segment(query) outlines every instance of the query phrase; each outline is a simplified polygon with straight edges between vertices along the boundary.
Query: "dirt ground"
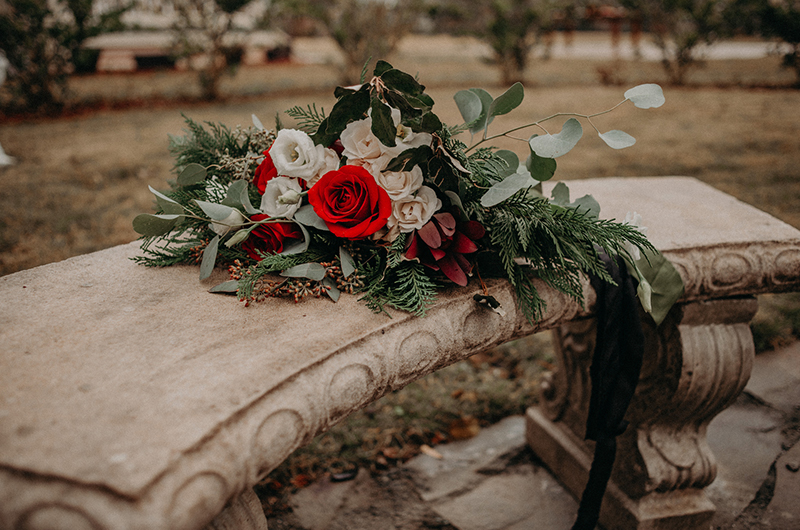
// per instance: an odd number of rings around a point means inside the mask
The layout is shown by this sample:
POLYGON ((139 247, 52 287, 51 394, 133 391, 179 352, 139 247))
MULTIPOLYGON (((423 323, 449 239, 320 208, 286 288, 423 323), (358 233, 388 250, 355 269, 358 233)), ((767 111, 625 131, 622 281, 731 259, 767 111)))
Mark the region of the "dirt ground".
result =
MULTIPOLYGON (((0 145, 19 162, 0 170, 0 275, 135 240, 130 220, 138 213, 152 211, 153 199, 146 186, 164 189, 173 164, 167 149, 169 134, 182 134, 183 113, 194 119, 248 125, 254 113, 269 127, 275 115, 290 107, 312 103, 331 109, 338 65, 290 63, 240 69, 239 75, 224 85, 229 100, 214 104, 168 102, 169 98, 190 95, 195 83, 189 74, 162 71, 123 75, 95 75, 73 79, 72 86, 77 99, 101 101, 146 98, 129 110, 99 110, 57 119, 0 123, 0 145)), ((559 159, 558 179, 624 176, 687 175, 703 180, 800 228, 800 91, 766 87, 790 84, 792 75, 779 69, 777 57, 760 59, 709 61, 689 77, 690 85, 681 89, 664 85, 667 103, 660 109, 640 110, 628 104, 595 121, 600 130, 621 129, 636 137, 637 145, 617 152, 607 147, 584 120, 585 136, 575 151, 559 159)), ((514 114, 496 119, 490 131, 497 132, 562 111, 589 113, 609 108, 622 100, 625 89, 643 82, 666 82, 657 62, 563 59, 535 62, 529 69, 525 102, 514 114), (601 72, 621 82, 620 87, 601 84, 601 72)), ((391 60, 399 67, 419 75, 437 104, 435 109, 446 124, 461 121, 451 96, 459 89, 479 85, 498 96, 497 70, 482 57, 457 54, 453 47, 433 46, 423 50, 402 48, 391 60)), ((525 158, 528 149, 522 141, 504 143, 525 158)), ((556 133, 562 125, 555 119, 548 129, 556 133)))

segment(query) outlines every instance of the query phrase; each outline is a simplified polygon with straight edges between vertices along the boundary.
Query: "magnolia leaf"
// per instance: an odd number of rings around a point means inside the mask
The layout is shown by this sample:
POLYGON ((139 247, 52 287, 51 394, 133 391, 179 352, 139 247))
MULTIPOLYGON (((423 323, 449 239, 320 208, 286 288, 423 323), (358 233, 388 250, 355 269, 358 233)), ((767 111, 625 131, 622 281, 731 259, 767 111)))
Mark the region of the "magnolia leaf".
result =
POLYGON ((326 268, 319 263, 311 262, 292 267, 281 272, 281 276, 292 277, 297 277, 308 278, 317 281, 322 280, 326 274, 326 268))
POLYGON ((433 152, 429 145, 424 145, 417 148, 406 149, 399 155, 390 161, 385 170, 397 172, 406 171, 410 171, 414 166, 418 165, 422 166, 433 156, 433 152))
POLYGON ((565 123, 561 131, 555 135, 545 135, 532 137, 529 141, 530 148, 538 156, 546 158, 557 158, 567 153, 575 146, 582 136, 582 128, 579 121, 574 118, 570 118, 565 123))
POLYGON ((487 113, 493 101, 492 97, 486 90, 478 88, 471 88, 468 90, 478 96, 482 104, 482 108, 481 113, 478 119, 470 128, 470 132, 474 134, 485 129, 492 121, 494 118, 487 113))
POLYGON ((636 141, 635 138, 624 132, 619 130, 612 130, 605 133, 599 133, 599 137, 610 147, 614 149, 623 149, 634 145, 636 141))
POLYGON ((182 214, 184 211, 184 207, 177 202, 156 190, 150 186, 148 186, 149 189, 156 197, 157 202, 162 211, 166 214, 182 214))
POLYGON ((373 76, 377 77, 394 68, 390 63, 383 60, 378 60, 376 64, 375 68, 373 72, 373 76))
POLYGON ((527 173, 514 173, 506 178, 502 181, 495 184, 482 196, 480 201, 481 205, 488 208, 496 205, 512 196, 522 189, 536 185, 536 181, 527 173))
POLYGON ((595 218, 599 218, 600 206, 593 196, 588 194, 583 196, 568 204, 568 207, 572 208, 580 212, 584 212, 588 217, 595 218))
POLYGON ((306 227, 298 223, 296 224, 300 229, 303 235, 303 239, 295 242, 285 247, 281 254, 284 255, 290 255, 299 254, 304 252, 308 249, 311 239, 310 235, 306 227))
POLYGON ((569 189, 566 184, 562 182, 558 182, 553 189, 551 193, 551 203, 561 206, 568 207, 570 203, 570 193, 569 189))
POLYGON ((259 118, 254 114, 251 115, 252 121, 253 123, 256 128, 262 131, 266 129, 265 128, 259 118))
POLYGON ((208 278, 211 274, 215 265, 220 237, 219 235, 216 235, 209 243, 204 250, 200 267, 200 280, 208 278))
POLYGON ((495 116, 507 114, 520 105, 524 97, 524 89, 521 83, 517 82, 494 100, 489 107, 488 114, 493 117, 495 116))
POLYGON ((681 276, 669 260, 660 253, 647 252, 640 260, 636 261, 635 266, 650 286, 651 292, 650 296, 652 309, 650 313, 656 324, 660 326, 671 308, 684 294, 684 286, 681 276))
POLYGON ((325 231, 330 231, 325 221, 315 213, 312 205, 306 204, 298 209, 293 216, 294 221, 299 224, 325 231))
POLYGON ((195 199, 195 201, 198 205, 209 218, 215 221, 223 221, 231 215, 234 209, 229 206, 221 204, 208 202, 195 199))
POLYGON ((339 254, 341 265, 342 273, 345 278, 350 276, 355 270, 355 263, 352 257, 349 253, 345 248, 340 246, 339 250, 339 254))
POLYGON ((209 292, 213 293, 234 294, 238 293, 238 288, 239 280, 228 280, 210 288, 209 292))
POLYGON ((199 164, 194 163, 190 163, 183 169, 177 178, 177 184, 180 186, 189 186, 197 184, 205 180, 207 173, 205 168, 199 164))
MULTIPOLYGON (((362 119, 370 107, 370 92, 366 84, 367 90, 363 87, 356 92, 343 95, 334 106, 330 114, 324 121, 326 124, 326 134, 337 136, 344 130, 348 123, 362 119)), ((318 143, 316 138, 313 139, 318 143)))
POLYGON ((499 150, 494 153, 508 165, 499 173, 500 179, 516 173, 519 167, 519 159, 517 155, 513 152, 509 150, 499 150))
POLYGON ((371 130, 376 137, 380 140, 382 144, 388 147, 394 147, 396 144, 397 129, 394 125, 391 113, 391 108, 375 97, 371 103, 371 113, 372 123, 371 130))
POLYGON ((477 94, 469 90, 461 90, 453 96, 465 124, 470 124, 480 117, 483 109, 483 104, 477 94))
POLYGON ((339 290, 336 285, 336 283, 333 279, 329 277, 325 277, 322 282, 324 287, 323 291, 335 302, 337 302, 341 294, 339 290))
POLYGON ((250 236, 251 229, 240 229, 231 236, 225 243, 226 247, 230 248, 246 240, 250 236))
POLYGON ((553 158, 544 158, 531 151, 529 157, 527 158, 525 166, 535 180, 542 182, 550 179, 554 176, 557 166, 556 160, 553 158))
POLYGON ((412 123, 411 127, 414 132, 424 132, 433 133, 442 129, 443 125, 439 118, 432 112, 426 112, 421 118, 418 123, 412 123))
POLYGON ((657 108, 661 106, 665 103, 665 98, 661 87, 656 84, 642 84, 628 90, 624 93, 624 97, 632 102, 638 108, 646 109, 651 108, 657 108))
POLYGON ((397 91, 415 96, 424 92, 425 87, 418 82, 414 77, 409 74, 393 68, 392 68, 380 74, 380 78, 386 87, 397 90, 397 91))
POLYGON ((183 217, 182 215, 170 214, 139 214, 134 219, 132 223, 135 231, 140 234, 147 237, 151 237, 163 235, 169 232, 183 217))

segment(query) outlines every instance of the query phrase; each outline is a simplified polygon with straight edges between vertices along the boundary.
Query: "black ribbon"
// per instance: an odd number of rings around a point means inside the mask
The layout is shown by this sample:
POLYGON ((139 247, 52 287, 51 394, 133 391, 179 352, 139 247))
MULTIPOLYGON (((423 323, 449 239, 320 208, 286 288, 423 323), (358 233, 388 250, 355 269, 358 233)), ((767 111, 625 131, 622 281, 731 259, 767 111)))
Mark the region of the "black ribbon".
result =
POLYGON ((596 311, 597 325, 597 334, 590 372, 592 387, 587 422, 586 439, 596 440, 595 453, 587 484, 581 499, 576 521, 571 530, 594 530, 598 520, 601 504, 613 467, 616 451, 616 436, 624 432, 628 424, 624 418, 639 379, 644 351, 644 339, 636 290, 636 280, 631 277, 623 260, 619 258, 615 261, 602 255, 606 268, 617 285, 613 285, 590 274, 590 282, 597 295, 596 311))

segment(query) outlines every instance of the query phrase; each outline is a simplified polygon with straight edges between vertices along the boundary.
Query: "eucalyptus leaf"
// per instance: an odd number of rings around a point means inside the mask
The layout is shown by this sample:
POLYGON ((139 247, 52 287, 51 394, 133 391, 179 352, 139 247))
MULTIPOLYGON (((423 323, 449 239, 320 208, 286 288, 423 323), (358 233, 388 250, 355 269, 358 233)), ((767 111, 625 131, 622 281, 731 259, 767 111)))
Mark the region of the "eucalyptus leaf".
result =
POLYGON ((315 213, 312 205, 306 204, 298 209, 293 216, 293 220, 298 224, 314 228, 325 231, 330 231, 325 221, 315 213))
POLYGON ((234 209, 223 204, 214 203, 195 199, 195 201, 205 214, 215 221, 222 221, 232 214, 234 209))
POLYGON ((624 97, 629 100, 638 108, 646 109, 651 108, 657 108, 661 106, 665 103, 665 99, 662 88, 656 84, 642 84, 628 90, 624 93, 624 97))
POLYGON ((203 182, 207 176, 207 172, 205 168, 199 164, 194 163, 190 163, 180 173, 177 178, 177 184, 180 186, 191 186, 203 182))
POLYGON ((281 254, 284 255, 290 255, 299 254, 307 251, 310 243, 311 239, 310 235, 306 227, 298 223, 296 224, 300 229, 303 235, 303 239, 295 242, 285 247, 281 254))
POLYGON ((568 207, 570 203, 570 192, 568 186, 563 182, 558 182, 553 189, 551 193, 551 202, 554 204, 565 207, 568 207))
POLYGON ((281 276, 290 277, 297 277, 308 278, 317 281, 322 280, 326 274, 326 268, 319 263, 311 262, 292 267, 281 272, 281 276))
POLYGON ((470 128, 470 132, 474 134, 485 129, 493 120, 493 116, 490 116, 488 112, 493 100, 492 96, 484 89, 476 88, 470 88, 469 91, 472 92, 478 96, 482 104, 482 109, 481 114, 478 119, 470 128))
POLYGON ((650 313, 656 324, 660 326, 671 308, 684 294, 684 286, 681 276, 669 260, 660 253, 647 252, 640 260, 636 261, 635 266, 647 281, 652 292, 650 296, 652 309, 650 313))
POLYGON ((480 202, 483 207, 492 207, 502 202, 524 188, 536 185, 536 181, 527 173, 514 173, 506 178, 502 181, 495 184, 482 196, 480 202))
POLYGON ((352 257, 349 253, 345 248, 340 246, 339 250, 339 254, 341 265, 342 273, 345 278, 350 276, 355 270, 355 263, 352 257))
POLYGON ((163 235, 169 232, 183 217, 182 215, 170 214, 139 214, 134 219, 132 223, 135 231, 140 234, 147 237, 153 237, 163 235))
POLYGON ((200 280, 208 278, 213 271, 216 261, 220 236, 216 235, 209 243, 204 250, 200 267, 200 280))
POLYGON ((393 122, 391 114, 391 108, 375 97, 371 103, 371 113, 372 123, 371 130, 375 136, 379 139, 382 144, 388 147, 394 147, 396 143, 397 130, 393 122))
POLYGON ((460 220, 464 221, 468 221, 469 219, 466 213, 460 196, 456 192, 449 190, 444 191, 444 193, 449 199, 452 206, 455 206, 458 210, 460 220))
POLYGON ((600 206, 593 196, 587 194, 568 204, 568 206, 580 212, 584 212, 588 217, 597 218, 599 217, 600 210, 600 206))
POLYGON ((612 130, 605 133, 600 133, 599 136, 608 146, 614 149, 621 149, 633 146, 636 142, 635 138, 624 132, 619 130, 612 130))
POLYGON ((520 105, 524 97, 524 89, 521 83, 517 82, 494 100, 489 107, 488 115, 492 117, 509 113, 520 105))
POLYGON ((557 161, 553 158, 542 158, 532 151, 526 161, 525 167, 534 179, 541 182, 549 180, 553 177, 557 167, 557 161))
POLYGON ((561 131, 555 135, 545 135, 532 137, 529 141, 530 148, 538 156, 546 158, 557 158, 567 153, 575 146, 582 136, 582 128, 579 121, 575 118, 571 118, 565 122, 561 131))
POLYGON ((463 119, 466 124, 470 124, 480 117, 483 109, 483 104, 477 94, 469 90, 461 90, 454 95, 453 97, 463 119))
POLYGON ((335 302, 337 302, 341 294, 339 290, 336 285, 336 283, 333 279, 329 277, 324 277, 322 284, 326 289, 322 290, 327 293, 330 298, 335 302))
POLYGON ((209 292, 213 293, 234 294, 238 293, 238 288, 239 280, 228 280, 210 288, 209 292))
POLYGON ((242 192, 247 190, 248 183, 244 180, 237 180, 230 184, 227 190, 226 195, 221 204, 235 208, 243 207, 242 200, 242 192))
POLYGON ((148 186, 149 189, 156 197, 157 202, 162 211, 166 214, 177 214, 179 215, 184 213, 184 207, 177 202, 156 190, 150 186, 148 186))
POLYGON ((266 129, 265 128, 260 120, 255 114, 251 114, 252 121, 254 125, 257 129, 262 131, 266 129))
POLYGON ((517 172, 520 164, 518 156, 513 151, 507 150, 498 150, 494 153, 508 165, 499 174, 501 178, 511 175, 517 172))

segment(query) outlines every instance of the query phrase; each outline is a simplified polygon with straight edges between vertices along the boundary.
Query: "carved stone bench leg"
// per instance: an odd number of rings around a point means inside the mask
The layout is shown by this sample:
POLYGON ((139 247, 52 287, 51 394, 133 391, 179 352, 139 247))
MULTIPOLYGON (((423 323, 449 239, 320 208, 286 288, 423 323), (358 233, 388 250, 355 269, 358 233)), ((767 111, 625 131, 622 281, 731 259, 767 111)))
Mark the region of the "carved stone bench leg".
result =
MULTIPOLYGON (((741 392, 750 376, 754 355, 752 338, 748 324, 758 307, 754 297, 689 303, 676 306, 658 330, 645 326, 645 357, 637 392, 626 417, 630 422, 628 429, 618 439, 617 459, 600 515, 600 523, 610 529, 655 529, 706 530, 715 508, 703 491, 716 477, 716 462, 706 440, 707 426, 714 417, 732 403, 741 392)), ((528 410, 528 441, 534 451, 574 495, 580 497, 586 482, 593 452, 592 444, 583 440, 590 393, 589 368, 594 345, 595 323, 591 320, 566 325, 554 331, 559 368, 545 385, 540 406, 528 410)))
POLYGON ((240 496, 235 499, 210 523, 206 526, 204 530, 267 530, 267 521, 259 499, 253 490, 248 487, 240 496))

